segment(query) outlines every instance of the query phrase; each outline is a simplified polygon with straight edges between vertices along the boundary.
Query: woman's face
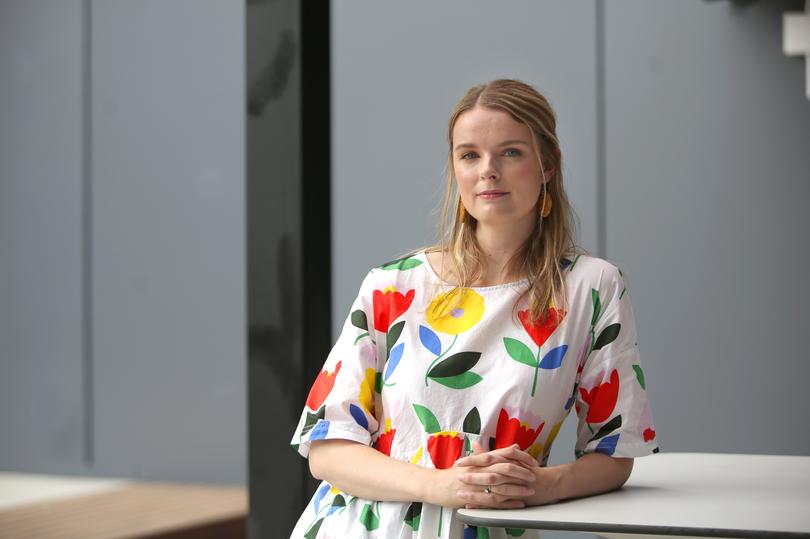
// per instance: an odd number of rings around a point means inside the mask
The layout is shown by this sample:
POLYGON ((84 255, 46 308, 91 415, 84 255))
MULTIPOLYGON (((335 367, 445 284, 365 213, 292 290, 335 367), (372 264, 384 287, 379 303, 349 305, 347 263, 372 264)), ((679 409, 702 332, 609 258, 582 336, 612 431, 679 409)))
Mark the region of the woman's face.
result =
MULTIPOLYGON (((453 149, 452 158, 459 191, 464 207, 469 214, 481 223, 494 224, 533 224, 537 217, 537 208, 542 182, 541 168, 532 144, 531 132, 527 126, 515 120, 505 111, 477 106, 459 115, 452 131, 453 149)), ((550 179, 550 171, 546 170, 546 178, 550 179)))

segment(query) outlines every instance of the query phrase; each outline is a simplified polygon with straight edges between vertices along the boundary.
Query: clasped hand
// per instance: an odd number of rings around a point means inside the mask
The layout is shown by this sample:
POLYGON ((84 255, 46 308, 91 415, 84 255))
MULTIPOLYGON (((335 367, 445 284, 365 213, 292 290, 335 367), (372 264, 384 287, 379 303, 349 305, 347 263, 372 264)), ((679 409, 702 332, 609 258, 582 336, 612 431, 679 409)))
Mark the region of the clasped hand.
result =
POLYGON ((521 450, 517 444, 504 448, 487 451, 477 442, 473 442, 473 454, 460 459, 447 471, 455 476, 451 489, 456 488, 453 506, 471 508, 521 508, 527 506, 527 499, 535 493, 535 485, 537 481, 539 465, 533 457, 521 450))

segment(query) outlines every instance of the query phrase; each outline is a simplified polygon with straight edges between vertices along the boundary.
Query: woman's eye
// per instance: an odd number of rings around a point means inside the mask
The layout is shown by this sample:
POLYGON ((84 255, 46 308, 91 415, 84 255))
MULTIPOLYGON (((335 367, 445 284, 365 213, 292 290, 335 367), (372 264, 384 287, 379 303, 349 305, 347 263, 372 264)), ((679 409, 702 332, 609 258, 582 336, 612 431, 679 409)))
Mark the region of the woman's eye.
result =
POLYGON ((461 156, 461 159, 469 159, 476 155, 475 152, 467 152, 461 156))
POLYGON ((520 156, 521 154, 522 153, 518 150, 513 148, 512 148, 505 150, 505 152, 504 153, 511 156, 520 156))

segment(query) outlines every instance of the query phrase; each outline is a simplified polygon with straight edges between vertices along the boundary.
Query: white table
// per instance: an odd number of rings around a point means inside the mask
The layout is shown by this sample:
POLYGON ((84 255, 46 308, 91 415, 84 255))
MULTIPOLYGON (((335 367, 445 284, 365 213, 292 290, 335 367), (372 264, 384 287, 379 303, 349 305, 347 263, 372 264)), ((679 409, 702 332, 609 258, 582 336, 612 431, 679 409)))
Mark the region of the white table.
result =
POLYGON ((790 456, 692 453, 660 453, 635 459, 633 473, 621 489, 605 494, 548 505, 516 510, 459 510, 460 520, 474 525, 588 532, 611 538, 668 537, 787 538, 810 538, 810 457, 790 456))

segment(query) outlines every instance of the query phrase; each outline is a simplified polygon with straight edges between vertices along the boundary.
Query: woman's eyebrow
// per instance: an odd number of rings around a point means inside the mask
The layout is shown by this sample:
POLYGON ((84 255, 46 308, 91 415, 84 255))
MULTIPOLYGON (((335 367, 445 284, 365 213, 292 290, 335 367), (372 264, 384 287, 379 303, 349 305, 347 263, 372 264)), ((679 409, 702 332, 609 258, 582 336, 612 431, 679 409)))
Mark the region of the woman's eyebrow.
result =
MULTIPOLYGON (((506 140, 497 145, 500 147, 515 144, 522 144, 527 146, 531 145, 527 142, 519 139, 513 139, 509 140, 506 140)), ((465 148, 475 148, 477 145, 470 143, 463 143, 455 146, 454 151, 465 148)))

